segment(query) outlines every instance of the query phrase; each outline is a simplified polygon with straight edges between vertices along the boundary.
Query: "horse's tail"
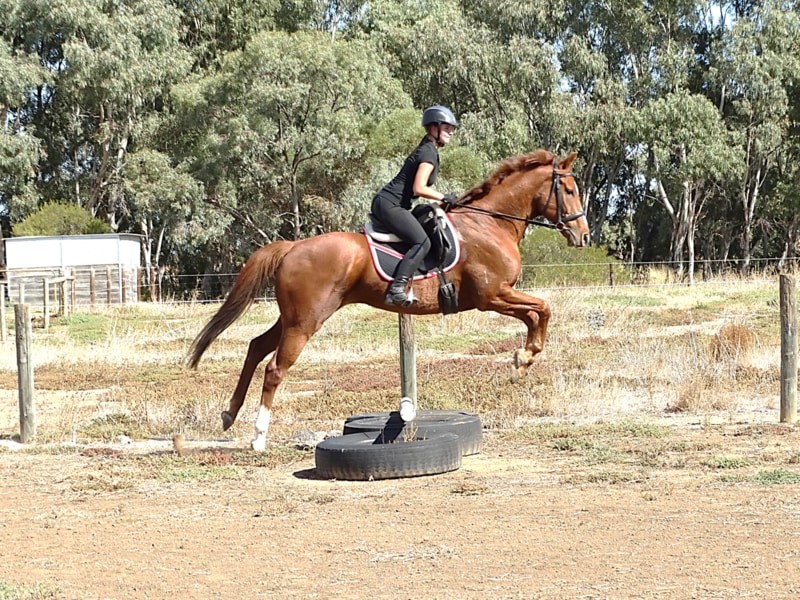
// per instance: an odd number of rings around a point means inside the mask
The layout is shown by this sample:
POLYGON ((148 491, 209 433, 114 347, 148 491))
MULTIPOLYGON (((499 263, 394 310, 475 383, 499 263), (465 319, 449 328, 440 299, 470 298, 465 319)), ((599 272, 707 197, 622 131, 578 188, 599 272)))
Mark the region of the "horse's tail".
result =
POLYGON ((282 260, 294 245, 293 241, 276 241, 260 248, 252 254, 237 277, 232 288, 223 304, 194 340, 189 352, 188 362, 189 368, 196 368, 204 352, 213 341, 242 315, 252 303, 257 295, 273 277, 282 260))

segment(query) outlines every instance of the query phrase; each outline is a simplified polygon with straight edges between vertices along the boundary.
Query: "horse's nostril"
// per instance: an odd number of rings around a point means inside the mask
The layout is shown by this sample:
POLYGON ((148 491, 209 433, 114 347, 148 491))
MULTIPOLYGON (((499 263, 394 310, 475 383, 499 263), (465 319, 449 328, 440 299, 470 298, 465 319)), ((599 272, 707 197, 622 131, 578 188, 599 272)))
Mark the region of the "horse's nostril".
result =
POLYGON ((585 233, 582 237, 582 241, 584 246, 590 246, 591 244, 591 237, 589 233, 585 233))

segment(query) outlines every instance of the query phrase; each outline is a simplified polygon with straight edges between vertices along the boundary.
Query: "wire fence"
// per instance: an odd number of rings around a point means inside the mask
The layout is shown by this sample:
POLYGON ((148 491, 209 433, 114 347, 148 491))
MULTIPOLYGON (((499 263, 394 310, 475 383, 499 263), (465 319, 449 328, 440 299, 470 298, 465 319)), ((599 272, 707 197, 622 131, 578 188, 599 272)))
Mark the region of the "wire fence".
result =
MULTIPOLYGON (((75 307, 120 305, 138 302, 199 303, 215 303, 223 300, 233 285, 238 273, 178 273, 154 269, 126 268, 115 265, 30 272, 4 272, 0 278, 6 301, 12 304, 28 302, 32 307, 59 306, 75 307)), ((565 289, 670 286, 702 285, 710 283, 768 280, 776 280, 780 273, 798 271, 797 256, 777 258, 758 258, 746 262, 740 259, 696 261, 691 278, 686 264, 666 261, 623 263, 618 261, 559 264, 523 264, 517 288, 526 291, 565 289)), ((269 285, 260 294, 259 299, 274 300, 274 289, 269 285)))

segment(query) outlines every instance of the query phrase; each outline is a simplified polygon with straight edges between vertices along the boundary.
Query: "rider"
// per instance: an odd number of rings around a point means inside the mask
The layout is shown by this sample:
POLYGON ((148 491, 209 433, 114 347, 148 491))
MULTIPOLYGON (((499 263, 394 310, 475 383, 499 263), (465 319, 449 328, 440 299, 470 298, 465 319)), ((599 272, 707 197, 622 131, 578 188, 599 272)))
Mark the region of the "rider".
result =
POLYGON ((387 291, 385 302, 390 305, 408 306, 412 303, 406 291, 409 281, 431 248, 431 243, 424 229, 410 211, 412 200, 421 197, 439 201, 456 199, 454 195, 445 195, 433 189, 439 170, 439 149, 448 143, 459 123, 449 108, 436 104, 423 111, 422 124, 427 134, 405 161, 397 175, 377 193, 372 202, 371 212, 394 233, 411 245, 395 271, 394 278, 387 291))

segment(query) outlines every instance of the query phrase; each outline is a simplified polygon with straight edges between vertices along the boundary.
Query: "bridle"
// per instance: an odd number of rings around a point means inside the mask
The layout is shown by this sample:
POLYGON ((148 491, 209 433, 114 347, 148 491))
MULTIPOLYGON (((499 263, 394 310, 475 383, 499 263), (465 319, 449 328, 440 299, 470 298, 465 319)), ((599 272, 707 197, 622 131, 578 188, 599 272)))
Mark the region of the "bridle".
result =
MULTIPOLYGON (((543 220, 539 217, 533 218, 529 218, 488 210, 468 204, 455 202, 446 204, 445 209, 446 212, 456 207, 469 209, 473 211, 501 218, 524 222, 528 225, 535 225, 550 228, 562 232, 566 229, 571 236, 573 236, 572 231, 567 229, 566 224, 579 218, 585 215, 585 211, 581 210, 564 216, 564 210, 561 186, 561 178, 566 177, 574 177, 573 172, 558 172, 556 168, 553 168, 551 191, 556 196, 556 222, 552 222, 547 220, 543 220)), ((549 200, 550 195, 548 195, 548 204, 549 200)))

